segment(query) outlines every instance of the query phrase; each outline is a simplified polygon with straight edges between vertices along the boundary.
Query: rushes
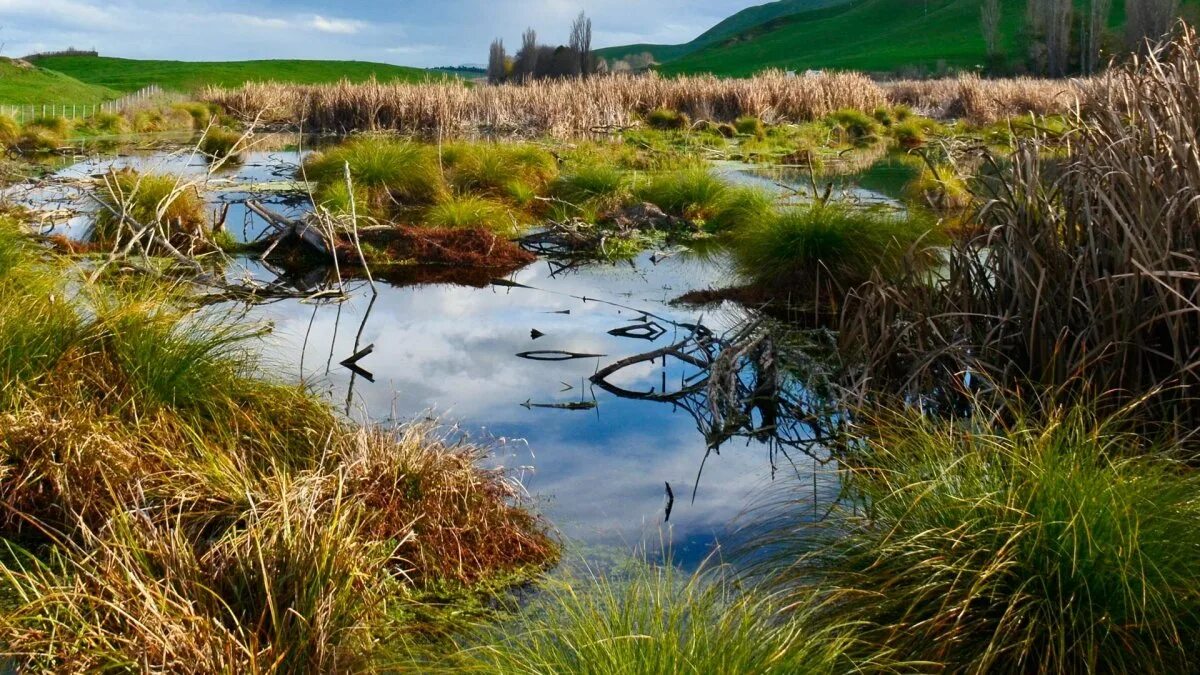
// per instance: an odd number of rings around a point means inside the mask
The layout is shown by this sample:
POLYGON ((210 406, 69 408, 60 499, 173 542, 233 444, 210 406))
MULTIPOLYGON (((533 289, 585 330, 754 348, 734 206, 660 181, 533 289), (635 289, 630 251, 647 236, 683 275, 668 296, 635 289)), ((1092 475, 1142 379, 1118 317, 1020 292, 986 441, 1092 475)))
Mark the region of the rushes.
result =
POLYGON ((343 83, 323 86, 296 86, 272 83, 250 84, 235 90, 209 89, 203 97, 248 120, 266 111, 264 119, 306 124, 304 128, 334 131, 379 130, 449 135, 473 134, 481 131, 527 135, 569 136, 599 128, 627 127, 656 110, 668 110, 701 120, 732 121, 743 115, 798 121, 814 120, 842 107, 871 110, 885 102, 883 91, 866 76, 855 73, 832 73, 791 77, 781 72, 770 72, 745 80, 725 80, 712 77, 673 78, 621 76, 568 80, 542 80, 522 86, 466 87, 457 84, 343 83))

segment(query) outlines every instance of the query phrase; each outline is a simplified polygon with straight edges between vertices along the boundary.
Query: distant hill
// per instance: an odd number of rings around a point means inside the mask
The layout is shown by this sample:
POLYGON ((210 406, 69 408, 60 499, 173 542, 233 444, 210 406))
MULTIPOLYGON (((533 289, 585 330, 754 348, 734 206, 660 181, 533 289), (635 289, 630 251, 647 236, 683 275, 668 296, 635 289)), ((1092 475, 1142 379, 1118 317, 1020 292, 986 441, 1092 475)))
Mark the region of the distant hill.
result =
POLYGON ((58 72, 46 70, 23 61, 0 58, 0 105, 57 104, 93 104, 120 97, 119 93, 109 88, 88 84, 58 72))
POLYGON ((676 59, 735 35, 747 29, 755 27, 781 17, 845 3, 850 0, 778 0, 778 1, 747 8, 725 19, 690 42, 679 45, 636 44, 597 50, 598 55, 612 62, 634 54, 649 53, 660 63, 676 59))
POLYGON ((378 63, 354 61, 274 60, 216 62, 196 62, 128 59, 105 57, 68 56, 49 56, 35 59, 34 63, 42 68, 59 72, 85 83, 124 92, 132 92, 155 83, 166 89, 189 92, 211 85, 235 87, 250 81, 278 81, 302 84, 317 84, 335 82, 344 78, 358 83, 374 76, 381 81, 422 81, 446 76, 421 69, 378 63))

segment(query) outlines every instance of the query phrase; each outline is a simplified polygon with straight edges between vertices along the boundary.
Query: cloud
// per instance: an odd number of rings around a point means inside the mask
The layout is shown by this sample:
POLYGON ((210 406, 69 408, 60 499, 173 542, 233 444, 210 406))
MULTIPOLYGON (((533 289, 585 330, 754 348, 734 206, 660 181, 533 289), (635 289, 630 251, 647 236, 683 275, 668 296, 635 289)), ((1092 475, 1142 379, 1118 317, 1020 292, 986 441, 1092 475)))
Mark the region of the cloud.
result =
POLYGON ((310 27, 321 32, 340 35, 352 35, 358 33, 366 24, 360 21, 344 19, 332 19, 326 18, 320 15, 314 15, 312 19, 309 23, 310 27))

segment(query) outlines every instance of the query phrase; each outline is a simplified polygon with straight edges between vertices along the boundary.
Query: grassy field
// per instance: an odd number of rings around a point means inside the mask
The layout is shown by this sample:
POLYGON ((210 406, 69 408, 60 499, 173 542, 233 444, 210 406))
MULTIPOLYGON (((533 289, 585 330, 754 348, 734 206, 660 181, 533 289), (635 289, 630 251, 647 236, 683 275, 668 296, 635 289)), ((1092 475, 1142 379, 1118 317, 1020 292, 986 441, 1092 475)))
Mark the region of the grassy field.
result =
MULTIPOLYGON (((741 33, 734 39, 710 46, 665 64, 662 71, 672 74, 706 72, 731 76, 745 76, 765 68, 808 69, 833 68, 872 71, 889 71, 904 66, 936 68, 941 62, 948 66, 971 67, 985 63, 985 49, 980 26, 978 0, 859 0, 852 3, 781 18, 741 33)), ((1003 0, 1004 31, 1012 54, 1025 11, 1024 0, 1003 0)))
POLYGON ((7 59, 0 59, 0 105, 42 104, 51 103, 92 104, 118 97, 119 93, 109 88, 92 84, 86 84, 66 75, 40 68, 29 68, 7 59))
POLYGON ((189 92, 211 85, 235 87, 249 81, 276 81, 300 84, 332 83, 344 78, 354 82, 364 81, 373 76, 382 81, 421 81, 425 79, 443 77, 421 69, 378 63, 351 61, 271 60, 224 62, 200 62, 137 60, 104 57, 59 56, 37 59, 37 66, 62 73, 85 83, 124 92, 132 92, 154 83, 166 89, 189 92))
POLYGON ((678 45, 644 44, 627 45, 597 50, 598 55, 608 60, 617 60, 632 54, 652 53, 657 61, 664 62, 675 59, 702 49, 744 31, 781 17, 841 4, 849 0, 781 0, 747 8, 722 21, 690 42, 678 45))

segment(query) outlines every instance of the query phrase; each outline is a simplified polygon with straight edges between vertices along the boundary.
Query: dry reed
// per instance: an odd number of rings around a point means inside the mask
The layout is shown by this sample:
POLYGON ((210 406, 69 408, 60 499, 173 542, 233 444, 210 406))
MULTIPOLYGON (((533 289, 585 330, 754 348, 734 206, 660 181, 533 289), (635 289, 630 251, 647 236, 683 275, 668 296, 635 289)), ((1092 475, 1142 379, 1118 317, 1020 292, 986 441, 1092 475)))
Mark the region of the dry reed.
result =
POLYGON ((943 119, 963 119, 976 124, 985 124, 1032 113, 1038 115, 1068 114, 1093 81, 1089 80, 1038 79, 1029 77, 993 79, 983 79, 973 75, 964 75, 957 78, 925 80, 902 80, 882 84, 889 102, 895 105, 907 105, 928 116, 943 119))
POLYGON ((221 105, 238 117, 251 118, 263 113, 263 120, 284 123, 303 123, 305 129, 330 131, 383 130, 453 136, 480 132, 564 136, 591 130, 626 127, 636 122, 639 117, 657 109, 672 109, 697 120, 732 121, 747 114, 771 121, 806 121, 846 108, 872 110, 886 102, 883 91, 865 75, 854 73, 832 73, 794 77, 777 71, 746 79, 720 79, 710 76, 669 79, 657 77, 618 76, 580 80, 542 81, 523 86, 467 87, 451 83, 341 83, 332 85, 298 86, 275 83, 252 83, 233 90, 210 88, 201 98, 221 105))

